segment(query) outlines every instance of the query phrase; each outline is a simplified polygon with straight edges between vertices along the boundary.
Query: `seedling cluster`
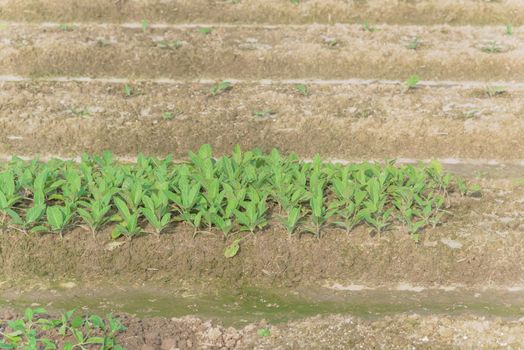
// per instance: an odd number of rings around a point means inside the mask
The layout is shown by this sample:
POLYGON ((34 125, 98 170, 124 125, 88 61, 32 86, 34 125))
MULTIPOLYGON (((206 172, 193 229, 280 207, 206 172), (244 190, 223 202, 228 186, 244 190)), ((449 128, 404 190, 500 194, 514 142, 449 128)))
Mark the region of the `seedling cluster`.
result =
POLYGON ((89 349, 112 350, 123 350, 122 346, 117 344, 115 338, 117 334, 127 329, 109 313, 105 319, 96 315, 80 315, 74 310, 68 311, 55 320, 42 308, 27 308, 24 313, 24 317, 14 320, 7 321, 5 325, 0 322, 0 349, 51 350, 61 349, 66 350, 85 350, 89 349))
POLYGON ((312 162, 300 161, 296 155, 282 156, 276 149, 267 155, 256 149, 243 153, 237 145, 232 155, 214 159, 210 145, 203 145, 197 153, 190 152, 187 163, 174 163, 171 157, 160 159, 139 155, 136 164, 117 163, 109 151, 100 156, 84 155, 79 163, 54 159, 46 163, 35 160, 27 162, 15 157, 11 161, 0 166, 0 225, 28 234, 32 232, 50 232, 62 235, 67 230, 76 226, 84 227, 94 235, 107 224, 113 227, 112 238, 125 237, 129 239, 145 233, 160 235, 171 225, 183 223, 193 228, 194 235, 218 228, 227 239, 232 233, 247 232, 253 234, 267 226, 271 219, 278 220, 290 235, 297 233, 311 233, 319 238, 326 227, 339 227, 348 233, 357 225, 367 225, 375 232, 382 232, 395 223, 404 225, 415 238, 421 228, 438 225, 446 211, 449 192, 457 187, 462 194, 468 190, 461 179, 444 172, 437 162, 422 166, 370 163, 343 165, 323 162, 317 155, 312 162))

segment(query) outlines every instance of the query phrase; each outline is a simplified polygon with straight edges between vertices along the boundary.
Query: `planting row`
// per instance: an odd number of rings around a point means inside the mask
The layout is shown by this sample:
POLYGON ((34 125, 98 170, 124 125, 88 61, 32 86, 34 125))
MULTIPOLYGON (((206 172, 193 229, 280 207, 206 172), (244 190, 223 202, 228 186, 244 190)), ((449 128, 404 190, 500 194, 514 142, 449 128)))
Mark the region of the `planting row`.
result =
POLYGON ((391 160, 382 165, 366 163, 345 165, 322 162, 319 155, 310 163, 299 160, 296 155, 282 156, 276 149, 266 156, 257 149, 243 153, 237 145, 232 155, 214 159, 210 145, 203 145, 197 153, 189 153, 190 162, 184 163, 173 163, 172 158, 158 159, 140 155, 136 164, 117 164, 109 151, 100 156, 83 156, 81 162, 54 160, 44 163, 35 160, 28 162, 16 158, 0 167, 0 218, 2 226, 25 232, 54 232, 62 235, 66 229, 76 226, 86 227, 94 234, 102 227, 112 222, 116 223, 111 235, 115 239, 123 236, 129 239, 142 233, 153 233, 159 235, 176 221, 192 226, 195 234, 217 228, 227 237, 236 232, 255 232, 267 226, 270 216, 284 226, 289 234, 308 232, 319 237, 326 225, 340 227, 348 233, 357 225, 365 224, 378 233, 395 223, 403 224, 416 239, 421 228, 439 224, 449 205, 449 195, 454 189, 463 194, 467 192, 466 184, 460 179, 442 171, 441 165, 435 162, 425 166, 395 166, 391 160))
POLYGON ((360 78, 369 79, 405 79, 415 73, 428 80, 481 80, 490 81, 523 79, 522 53, 523 39, 519 30, 509 25, 480 28, 439 26, 428 28, 419 28, 369 24, 330 26, 315 25, 304 28, 285 28, 200 26, 179 28, 154 28, 145 20, 143 29, 114 26, 58 24, 54 27, 37 27, 29 25, 8 25, 1 30, 6 39, 0 42, 0 74, 37 77, 58 76, 119 77, 190 79, 196 78, 219 79, 226 77, 241 79, 298 79, 303 78, 342 79, 360 78))

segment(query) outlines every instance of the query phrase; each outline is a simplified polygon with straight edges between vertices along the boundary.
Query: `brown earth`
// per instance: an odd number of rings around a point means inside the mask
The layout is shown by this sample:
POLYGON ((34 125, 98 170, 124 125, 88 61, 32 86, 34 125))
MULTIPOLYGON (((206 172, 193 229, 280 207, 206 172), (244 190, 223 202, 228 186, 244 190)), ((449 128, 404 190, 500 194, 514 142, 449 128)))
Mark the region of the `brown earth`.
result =
POLYGON ((188 150, 198 149, 203 142, 212 144, 217 155, 230 152, 237 142, 245 148, 260 147, 266 150, 276 147, 285 152, 295 152, 304 157, 311 157, 317 153, 330 158, 362 159, 392 157, 429 158, 433 157, 492 158, 507 160, 523 158, 524 145, 521 141, 524 130, 524 91, 508 89, 507 93, 490 98, 483 89, 469 89, 442 87, 425 87, 408 92, 404 86, 374 84, 368 85, 336 85, 328 86, 309 84, 309 96, 301 96, 293 85, 235 84, 232 90, 215 97, 210 96, 208 84, 176 84, 130 83, 135 95, 129 98, 123 94, 123 84, 63 82, 0 82, 0 152, 4 154, 77 156, 85 151, 93 153, 108 149, 121 156, 135 156, 139 152, 156 155, 174 154, 178 157, 186 156, 188 150), (253 116, 253 111, 269 111, 275 113, 264 117, 253 116), (162 120, 163 112, 173 112, 173 120, 162 120))
MULTIPOLYGON (((523 330, 524 326, 522 321, 496 318, 486 318, 468 314, 454 317, 439 315, 398 314, 377 319, 372 319, 349 316, 319 316, 282 324, 270 325, 263 321, 255 324, 250 324, 241 329, 227 328, 192 317, 167 319, 163 318, 152 318, 140 319, 121 313, 118 317, 128 329, 116 338, 128 350, 211 349, 391 349, 517 349, 524 346, 523 330), (258 336, 257 331, 262 328, 269 330, 270 335, 266 337, 258 336)), ((0 330, 2 322, 18 316, 15 312, 4 310, 0 314, 0 330)))
POLYGON ((339 0, 301 0, 299 5, 293 5, 291 1, 269 0, 262 2, 255 0, 226 1, 212 0, 150 0, 146 1, 130 0, 115 1, 97 0, 85 1, 73 0, 65 2, 58 0, 1 0, 0 5, 0 19, 23 21, 54 21, 69 22, 88 21, 115 22, 138 21, 145 19, 155 22, 173 22, 177 23, 200 22, 269 23, 273 24, 318 23, 360 23, 364 21, 398 24, 437 24, 441 23, 483 25, 512 23, 516 25, 524 25, 524 6, 520 0, 499 0, 495 1, 477 0, 456 1, 452 0, 353 0, 349 1, 339 0))
POLYGON ((189 230, 180 225, 158 239, 151 236, 137 238, 118 246, 107 245, 110 229, 100 233, 95 241, 86 231, 78 229, 61 239, 54 235, 31 236, 5 230, 0 237, 0 276, 6 280, 22 280, 26 278, 44 278, 50 280, 69 278, 85 281, 107 279, 139 281, 221 280, 227 283, 250 283, 289 286, 313 283, 323 283, 328 280, 369 285, 406 282, 426 286, 457 283, 469 286, 516 285, 524 282, 524 265, 511 263, 524 258, 521 232, 524 228, 524 190, 503 180, 483 180, 483 198, 466 198, 455 203, 452 215, 444 225, 425 231, 422 244, 415 244, 405 232, 398 228, 379 236, 370 237, 366 228, 360 227, 349 236, 337 230, 327 231, 321 241, 307 236, 291 239, 276 225, 242 242, 241 251, 234 259, 223 258, 224 242, 220 233, 192 238, 189 230))
POLYGON ((417 72, 425 80, 483 80, 488 81, 524 79, 524 38, 517 32, 511 36, 506 35, 504 27, 445 27, 379 26, 377 31, 370 33, 358 25, 346 26, 333 26, 313 25, 302 28, 269 28, 217 27, 208 35, 198 32, 197 28, 148 29, 144 34, 140 28, 134 29, 108 25, 103 26, 83 25, 68 32, 55 27, 17 25, 4 28, 1 33, 6 38, 0 42, 0 74, 38 77, 47 76, 66 76, 164 78, 186 79, 190 78, 287 79, 311 78, 334 79, 361 78, 406 79, 417 72), (181 40, 181 48, 169 49, 159 47, 162 40, 168 41, 181 40), (418 36, 420 43, 418 50, 410 50, 406 46, 418 36))

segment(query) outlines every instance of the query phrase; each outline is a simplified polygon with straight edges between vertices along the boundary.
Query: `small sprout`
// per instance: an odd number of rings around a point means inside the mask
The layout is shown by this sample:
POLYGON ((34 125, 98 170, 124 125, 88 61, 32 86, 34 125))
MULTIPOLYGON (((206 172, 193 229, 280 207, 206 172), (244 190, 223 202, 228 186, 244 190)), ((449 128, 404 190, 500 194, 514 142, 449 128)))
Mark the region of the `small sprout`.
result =
POLYGON ((230 82, 226 81, 223 81, 219 83, 210 88, 210 93, 214 96, 218 95, 224 92, 232 89, 232 85, 230 82))
POLYGON ((144 19, 141 22, 141 26, 143 31, 145 32, 149 27, 150 25, 148 20, 144 19))
POLYGON ((492 41, 481 47, 481 51, 485 52, 486 53, 498 53, 502 52, 502 50, 500 46, 494 41, 492 41))
POLYGON ((268 110, 253 110, 252 113, 253 116, 259 118, 263 118, 268 117, 277 113, 271 109, 266 109, 268 110))
POLYGON ((199 32, 206 35, 210 34, 212 31, 212 29, 208 27, 202 27, 198 29, 199 32))
POLYGON ((86 109, 78 109, 74 107, 71 107, 69 110, 69 112, 76 116, 84 117, 88 117, 91 116, 90 112, 86 109))
POLYGON ((174 113, 172 112, 167 111, 162 114, 162 119, 165 120, 172 120, 174 116, 174 113))
POLYGON ((324 38, 323 42, 328 46, 332 48, 337 46, 339 45, 339 41, 335 38, 331 37, 324 37, 323 40, 324 38))
POLYGON ((125 84, 123 89, 124 93, 127 97, 131 97, 133 95, 133 91, 130 85, 129 84, 125 84))
POLYGON ((370 25, 368 21, 366 19, 362 25, 362 29, 365 31, 370 32, 374 32, 378 30, 378 29, 370 25))
POLYGON ((310 93, 309 90, 308 86, 304 84, 296 84, 295 87, 297 91, 298 92, 302 95, 305 96, 309 96, 310 93))
POLYGON ((109 44, 102 40, 97 40, 97 44, 96 44, 97 46, 102 48, 105 47, 109 46, 109 44))
POLYGON ((7 29, 8 25, 5 23, 0 23, 0 30, 2 30, 7 29))
POLYGON ((510 35, 509 36, 513 35, 513 28, 512 24, 506 24, 506 35, 510 35))
POLYGON ((75 27, 74 25, 62 23, 63 24, 59 24, 59 29, 63 31, 72 31, 76 28, 75 27))
POLYGON ((405 82, 405 83, 409 90, 410 89, 415 89, 420 80, 420 78, 417 74, 410 76, 405 82))
POLYGON ((420 40, 418 36, 416 36, 405 46, 409 49, 413 50, 417 50, 419 47, 421 43, 420 44, 420 40))
POLYGON ((176 49, 180 48, 183 44, 182 41, 178 40, 172 40, 170 41, 164 40, 160 41, 159 41, 157 45, 159 48, 168 49, 176 49))
POLYGON ((270 336, 270 330, 267 328, 260 328, 259 330, 258 328, 257 334, 261 337, 266 337, 270 336))
POLYGON ((487 96, 490 97, 495 97, 495 96, 504 94, 508 91, 507 90, 505 87, 501 86, 488 86, 485 91, 487 96))
POLYGON ((292 4, 297 5, 301 4, 300 3, 300 0, 290 0, 292 4))

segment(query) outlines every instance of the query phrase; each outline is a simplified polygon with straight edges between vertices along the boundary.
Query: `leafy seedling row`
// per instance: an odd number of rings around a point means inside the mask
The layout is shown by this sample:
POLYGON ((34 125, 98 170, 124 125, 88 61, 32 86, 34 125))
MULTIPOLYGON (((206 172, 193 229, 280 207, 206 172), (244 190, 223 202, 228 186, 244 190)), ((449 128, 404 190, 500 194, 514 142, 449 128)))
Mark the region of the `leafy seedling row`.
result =
POLYGON ((171 157, 160 159, 139 155, 136 164, 117 163, 109 152, 94 156, 84 155, 79 163, 54 159, 46 163, 36 160, 24 161, 16 157, 0 166, 0 225, 27 234, 38 232, 51 232, 61 235, 75 227, 83 227, 94 235, 107 225, 112 227, 112 238, 125 237, 129 239, 147 233, 160 235, 169 227, 182 224, 192 227, 195 235, 217 229, 226 237, 243 232, 255 234, 271 222, 283 226, 289 235, 307 233, 320 237, 327 227, 339 227, 349 234, 357 225, 365 225, 375 232, 384 232, 394 224, 404 225, 416 241, 422 228, 439 225, 449 206, 449 196, 453 191, 464 195, 468 190, 464 181, 445 172, 438 162, 418 166, 408 165, 396 166, 392 160, 385 163, 336 164, 323 162, 318 155, 310 162, 304 162, 294 154, 283 156, 276 150, 267 155, 256 149, 243 153, 237 145, 231 156, 214 158, 210 145, 203 145, 197 153, 189 152, 189 161, 175 164, 171 157))

